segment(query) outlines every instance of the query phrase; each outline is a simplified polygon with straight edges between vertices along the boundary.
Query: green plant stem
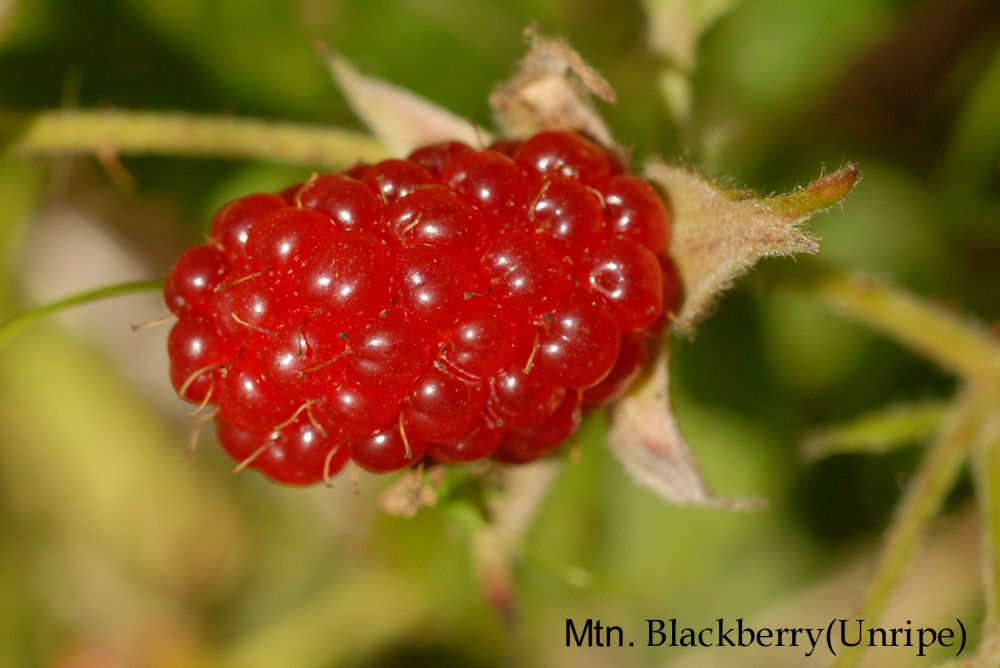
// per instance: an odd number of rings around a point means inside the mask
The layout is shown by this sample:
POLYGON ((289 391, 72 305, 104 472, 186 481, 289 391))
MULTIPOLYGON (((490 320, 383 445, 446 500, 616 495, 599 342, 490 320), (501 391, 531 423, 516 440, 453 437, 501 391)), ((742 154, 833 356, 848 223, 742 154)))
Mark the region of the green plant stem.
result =
MULTIPOLYGON (((855 616, 866 620, 868 624, 877 624, 883 613, 890 596, 910 562, 926 527, 939 510, 945 498, 956 482, 963 463, 976 436, 982 418, 989 405, 982 393, 968 391, 958 399, 955 412, 939 438, 932 444, 911 480, 887 530, 885 543, 875 571, 855 616)), ((856 664, 864 647, 844 647, 834 664, 833 668, 848 668, 856 664)))
POLYGON ((79 305, 111 297, 162 289, 162 280, 144 280, 111 285, 80 293, 34 308, 21 312, 0 325, 0 349, 25 330, 44 319, 69 308, 79 305))
POLYGON ((1000 554, 1000 536, 998 532, 1000 521, 1000 449, 1000 443, 981 444, 976 456, 975 477, 977 497, 979 502, 983 525, 982 530, 984 557, 984 571, 985 609, 988 624, 996 625, 1000 611, 1000 591, 997 580, 997 559, 1000 554))
POLYGON ((385 157, 384 149, 369 135, 359 132, 327 127, 240 118, 172 112, 153 112, 118 110, 57 110, 37 112, 0 112, 0 139, 6 152, 25 156, 76 153, 92 153, 102 156, 121 154, 154 154, 261 160, 321 167, 338 167, 358 161, 372 161, 385 157))
MULTIPOLYGON (((1000 413, 994 410, 986 418, 974 451, 973 467, 976 496, 980 508, 985 619, 984 624, 984 640, 979 652, 982 665, 1000 665, 1000 643, 997 637, 1000 632, 1000 583, 997 578, 1000 571, 1000 413)), ((1000 392, 994 392, 994 405, 1000 404, 1000 392)))
POLYGON ((811 293, 828 303, 905 344, 968 380, 994 382, 1000 381, 1000 341, 975 322, 962 319, 954 313, 921 300, 901 290, 874 280, 832 271, 809 284, 811 293))

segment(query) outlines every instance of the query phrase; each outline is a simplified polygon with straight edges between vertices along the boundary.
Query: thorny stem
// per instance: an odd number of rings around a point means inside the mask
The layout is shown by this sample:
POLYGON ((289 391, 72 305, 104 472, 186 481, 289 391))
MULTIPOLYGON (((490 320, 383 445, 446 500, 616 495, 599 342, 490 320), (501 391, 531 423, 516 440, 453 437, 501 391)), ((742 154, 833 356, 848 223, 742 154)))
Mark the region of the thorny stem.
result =
MULTIPOLYGON (((911 481, 886 533, 885 543, 875 571, 855 616, 874 624, 881 616, 892 592, 904 573, 928 524, 936 514, 956 481, 988 405, 981 393, 967 391, 958 400, 956 412, 940 436, 931 446, 911 481)), ((844 647, 832 668, 848 668, 855 665, 864 646, 844 647)))
POLYGON ((145 280, 115 284, 76 294, 20 313, 0 325, 0 349, 25 330, 44 319, 71 307, 111 297, 162 289, 162 280, 145 280))
POLYGON ((113 110, 55 110, 36 112, 0 111, 0 141, 5 152, 23 155, 51 155, 72 153, 155 154, 258 160, 322 167, 339 167, 358 161, 371 161, 385 158, 385 151, 377 141, 365 133, 322 126, 176 112, 156 112, 113 110))

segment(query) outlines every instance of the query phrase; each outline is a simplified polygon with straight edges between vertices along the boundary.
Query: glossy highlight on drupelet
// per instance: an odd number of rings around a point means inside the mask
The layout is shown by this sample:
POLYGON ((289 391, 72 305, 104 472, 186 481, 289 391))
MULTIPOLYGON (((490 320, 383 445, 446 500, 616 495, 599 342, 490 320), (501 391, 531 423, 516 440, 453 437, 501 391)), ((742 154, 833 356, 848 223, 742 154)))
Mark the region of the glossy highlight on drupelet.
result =
POLYGON ((310 484, 329 479, 351 461, 370 472, 391 472, 425 460, 453 464, 491 458, 511 464, 549 455, 574 433, 584 412, 619 399, 646 362, 676 299, 676 278, 668 257, 670 219, 658 192, 644 180, 625 172, 617 158, 580 134, 549 129, 522 142, 502 141, 483 151, 453 141, 420 148, 408 157, 317 176, 277 194, 253 194, 230 203, 215 216, 207 242, 187 249, 167 276, 164 301, 178 318, 168 340, 172 384, 180 396, 214 418, 219 443, 238 462, 284 484, 310 484))

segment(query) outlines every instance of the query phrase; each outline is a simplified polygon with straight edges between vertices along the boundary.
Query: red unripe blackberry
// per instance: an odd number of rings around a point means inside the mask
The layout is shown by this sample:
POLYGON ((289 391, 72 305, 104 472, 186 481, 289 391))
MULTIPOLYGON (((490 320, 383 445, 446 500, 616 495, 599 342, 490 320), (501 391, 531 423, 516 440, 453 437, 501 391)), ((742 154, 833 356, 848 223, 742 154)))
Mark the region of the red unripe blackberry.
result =
POLYGON ((309 258, 295 281, 297 287, 290 295, 299 294, 310 313, 325 312, 336 316, 346 323, 362 322, 376 315, 389 306, 396 287, 396 262, 386 242, 372 233, 351 230, 334 235, 309 258))
POLYGON ((604 297, 623 332, 634 332, 646 329, 660 316, 663 306, 663 280, 659 262, 654 254, 646 246, 624 239, 612 238, 587 255, 578 268, 580 282, 587 288, 604 297))
POLYGON ((441 365, 434 364, 413 384, 405 400, 401 414, 406 431, 432 442, 445 443, 458 440, 474 426, 482 412, 487 392, 486 381, 482 379, 465 378, 441 365))
POLYGON ((427 455, 435 461, 448 464, 455 464, 476 461, 489 457, 495 453, 507 436, 507 431, 498 425, 486 414, 480 414, 475 425, 466 432, 463 436, 456 440, 443 443, 430 443, 427 455))
POLYGON ((328 215, 338 227, 346 230, 355 229, 372 232, 371 226, 381 220, 385 207, 378 194, 357 179, 341 174, 324 174, 296 189, 290 201, 298 206, 317 210, 328 215))
POLYGON ((404 245, 426 244, 440 246, 460 251, 481 247, 488 231, 486 215, 461 195, 441 185, 428 185, 415 190, 409 195, 398 200, 387 213, 388 230, 392 237, 404 245))
POLYGON ((387 160, 372 166, 363 169, 362 181, 367 186, 387 204, 393 203, 420 188, 437 183, 431 172, 417 163, 400 160, 387 160))
POLYGON ((610 174, 611 166, 605 153, 599 146, 582 136, 557 130, 541 131, 523 143, 514 154, 515 159, 530 171, 540 175, 561 174, 589 185, 601 185, 610 174))
POLYGON ((542 374, 561 386, 572 389, 583 389, 596 385, 612 370, 618 355, 621 333, 609 309, 602 298, 591 291, 578 289, 561 301, 546 318, 547 322, 540 332, 534 361, 542 374))
POLYGON ((268 194, 255 194, 234 201, 223 207, 213 220, 209 237, 210 242, 222 250, 235 266, 241 266, 246 258, 246 245, 250 230, 263 215, 270 211, 283 208, 287 205, 285 200, 279 196, 268 194))
POLYGON ((166 279, 164 285, 164 298, 169 309, 174 313, 185 311, 209 311, 209 303, 215 291, 216 286, 220 283, 229 267, 228 261, 221 250, 213 246, 199 245, 190 248, 183 253, 166 279))
POLYGON ((493 151, 473 152, 469 150, 446 164, 441 174, 442 183, 468 199, 484 211, 494 216, 502 228, 517 220, 522 213, 529 196, 528 179, 519 165, 509 156, 493 151))
POLYGON ((350 442, 349 445, 352 459, 362 468, 371 472, 384 473, 407 467, 422 460, 427 449, 427 441, 413 436, 404 435, 397 421, 380 429, 368 437, 350 442))
POLYGON ((287 484, 311 484, 336 474, 350 460, 370 472, 389 472, 428 459, 443 463, 469 462, 489 457, 514 464, 549 455, 577 430, 583 412, 619 399, 642 367, 676 297, 677 277, 665 253, 671 233, 668 212, 653 186, 623 171, 615 156, 588 139, 566 131, 545 131, 524 141, 501 141, 482 151, 454 141, 420 148, 407 159, 355 166, 338 174, 318 175, 277 195, 252 195, 226 205, 213 220, 208 242, 184 252, 164 283, 165 302, 178 319, 170 336, 171 380, 179 395, 215 415, 219 442, 239 464, 287 484))
POLYGON ((566 394, 557 407, 545 421, 534 427, 511 432, 495 455, 498 460, 510 463, 522 463, 540 458, 552 452, 575 432, 582 418, 580 410, 580 395, 574 391, 566 394))

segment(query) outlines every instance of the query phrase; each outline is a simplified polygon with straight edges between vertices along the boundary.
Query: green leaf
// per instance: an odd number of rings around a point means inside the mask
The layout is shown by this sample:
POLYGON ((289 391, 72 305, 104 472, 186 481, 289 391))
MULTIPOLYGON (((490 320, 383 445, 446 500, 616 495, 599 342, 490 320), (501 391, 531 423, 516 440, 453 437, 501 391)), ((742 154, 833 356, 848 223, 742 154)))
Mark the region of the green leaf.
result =
POLYGON ((841 453, 880 453, 918 441, 936 433, 949 414, 949 404, 942 402, 926 402, 922 403, 899 405, 865 415, 847 423, 824 429, 808 439, 803 446, 803 456, 813 460, 841 453))

